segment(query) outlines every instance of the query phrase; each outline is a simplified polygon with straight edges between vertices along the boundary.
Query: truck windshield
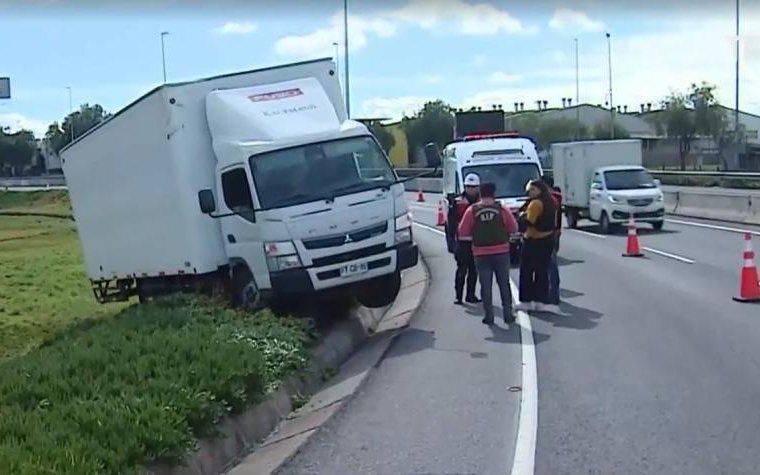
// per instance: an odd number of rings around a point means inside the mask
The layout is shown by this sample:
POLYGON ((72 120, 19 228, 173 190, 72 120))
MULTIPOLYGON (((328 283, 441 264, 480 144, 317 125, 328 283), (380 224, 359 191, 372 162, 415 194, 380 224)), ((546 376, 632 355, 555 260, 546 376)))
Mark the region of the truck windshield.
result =
POLYGON ((645 169, 629 169, 627 170, 616 170, 604 172, 606 186, 608 190, 648 189, 657 187, 653 178, 645 169))
POLYGON ((394 183, 397 178, 386 157, 373 138, 363 136, 295 147, 251 156, 250 161, 253 178, 261 206, 266 209, 294 205, 324 199, 333 199, 337 196, 388 186, 394 183))
POLYGON ((466 177, 468 174, 473 173, 479 176, 481 183, 491 182, 495 184, 497 198, 511 198, 524 196, 526 192, 525 187, 528 181, 540 178, 540 171, 538 166, 534 163, 507 163, 503 164, 494 164, 464 167, 462 170, 462 177, 466 177))

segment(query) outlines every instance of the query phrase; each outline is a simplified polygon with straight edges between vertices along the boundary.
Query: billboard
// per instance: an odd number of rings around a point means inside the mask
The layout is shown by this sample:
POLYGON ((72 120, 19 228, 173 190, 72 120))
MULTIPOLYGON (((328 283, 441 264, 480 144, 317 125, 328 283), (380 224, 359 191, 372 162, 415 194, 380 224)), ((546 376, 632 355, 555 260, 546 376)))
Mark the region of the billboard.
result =
POLYGON ((505 132, 505 115, 503 110, 493 110, 489 111, 477 111, 459 112, 455 114, 455 123, 454 132, 455 138, 460 138, 466 135, 473 134, 500 133, 505 132))
POLYGON ((10 99, 11 95, 10 92, 10 78, 6 77, 0 77, 0 99, 10 99))

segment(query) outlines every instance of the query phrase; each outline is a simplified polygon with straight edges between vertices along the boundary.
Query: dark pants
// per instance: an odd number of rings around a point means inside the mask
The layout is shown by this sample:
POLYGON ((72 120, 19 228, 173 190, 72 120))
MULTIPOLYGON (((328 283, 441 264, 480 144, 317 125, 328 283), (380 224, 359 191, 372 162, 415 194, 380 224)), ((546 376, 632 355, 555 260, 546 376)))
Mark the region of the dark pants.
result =
POLYGON ((549 303, 557 305, 560 303, 560 281, 557 257, 557 251, 553 250, 550 257, 548 269, 549 285, 549 303))
POLYGON ((525 239, 523 244, 520 267, 520 284, 519 293, 521 302, 539 302, 547 304, 551 303, 549 297, 549 272, 550 258, 554 248, 554 237, 549 237, 540 239, 525 239))
POLYGON ((475 292, 477 281, 477 272, 472 252, 471 241, 459 241, 456 246, 455 257, 457 265, 455 277, 455 295, 457 300, 461 300, 466 280, 467 286, 467 297, 475 297, 475 292))
POLYGON ((503 317, 505 321, 512 321, 512 301, 510 287, 509 276, 510 260, 509 253, 480 256, 475 258, 476 263, 481 283, 481 293, 486 321, 494 321, 492 297, 492 285, 493 277, 495 276, 502 303, 503 317))

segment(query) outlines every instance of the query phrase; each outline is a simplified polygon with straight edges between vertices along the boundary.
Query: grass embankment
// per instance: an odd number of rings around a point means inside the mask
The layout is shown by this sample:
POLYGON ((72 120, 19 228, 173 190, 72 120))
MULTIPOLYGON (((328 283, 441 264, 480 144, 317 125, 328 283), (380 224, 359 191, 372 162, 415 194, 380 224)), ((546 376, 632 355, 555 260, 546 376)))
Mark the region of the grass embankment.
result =
MULTIPOLYGON (((131 473, 155 461, 178 463, 197 446, 197 439, 213 436, 216 425, 225 415, 238 413, 264 398, 285 376, 307 365, 310 345, 315 341, 315 333, 308 320, 276 317, 267 311, 246 315, 209 300, 192 297, 173 298, 144 305, 102 305, 95 303, 83 267, 75 227, 71 221, 53 218, 0 216, 0 421, 0 473, 24 475, 48 473, 70 474, 131 473)), ((65 195, 54 191, 55 195, 0 193, 0 209, 65 212, 68 205, 65 195)))

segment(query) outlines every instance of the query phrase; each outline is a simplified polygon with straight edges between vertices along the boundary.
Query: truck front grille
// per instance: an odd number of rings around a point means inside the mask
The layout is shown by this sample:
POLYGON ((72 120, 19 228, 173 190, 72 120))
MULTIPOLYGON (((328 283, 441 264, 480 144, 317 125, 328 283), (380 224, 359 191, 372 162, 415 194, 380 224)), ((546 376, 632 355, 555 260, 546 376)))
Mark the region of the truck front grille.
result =
POLYGON ((385 244, 380 244, 378 245, 372 246, 347 252, 319 258, 313 259, 313 266, 320 267, 331 265, 362 258, 385 252, 387 250, 385 244))
POLYGON ((337 247, 350 242, 359 242, 386 233, 388 228, 388 221, 365 228, 342 234, 308 240, 303 240, 304 247, 309 250, 333 247, 337 247))
POLYGON ((628 201, 629 205, 634 206, 646 206, 650 205, 653 201, 653 199, 649 198, 645 198, 647 199, 629 199, 628 201))

